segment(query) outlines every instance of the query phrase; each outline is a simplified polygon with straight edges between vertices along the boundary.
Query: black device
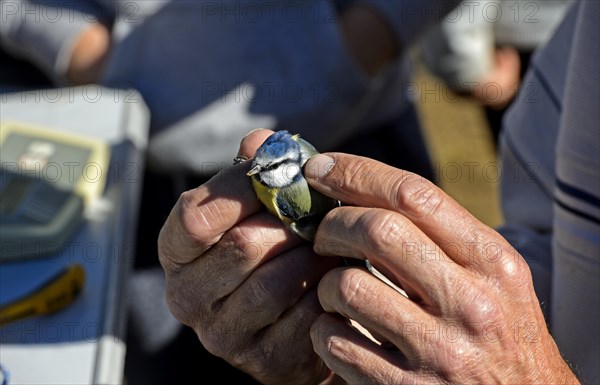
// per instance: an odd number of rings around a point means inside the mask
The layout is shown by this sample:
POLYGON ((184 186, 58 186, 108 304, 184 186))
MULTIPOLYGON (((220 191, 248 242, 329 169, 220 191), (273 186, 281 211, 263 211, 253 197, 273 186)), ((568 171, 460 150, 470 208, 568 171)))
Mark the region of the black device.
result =
POLYGON ((50 128, 32 126, 26 123, 14 122, 0 124, 0 262, 14 261, 26 258, 49 256, 61 250, 79 227, 83 218, 85 206, 102 194, 108 161, 109 149, 107 144, 98 140, 50 128))

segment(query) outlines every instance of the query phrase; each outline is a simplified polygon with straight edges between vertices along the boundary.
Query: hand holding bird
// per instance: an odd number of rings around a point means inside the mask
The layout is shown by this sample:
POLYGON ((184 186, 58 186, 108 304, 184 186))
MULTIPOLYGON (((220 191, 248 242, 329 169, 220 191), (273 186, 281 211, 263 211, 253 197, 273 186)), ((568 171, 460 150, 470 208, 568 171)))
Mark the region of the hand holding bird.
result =
POLYGON ((271 135, 258 149, 252 163, 251 168, 247 175, 252 177, 252 184, 259 200, 295 234, 304 239, 312 242, 319 224, 327 212, 342 204, 337 200, 326 196, 309 187, 303 175, 303 167, 310 158, 318 153, 315 147, 298 135, 291 135, 288 131, 282 130, 271 135))

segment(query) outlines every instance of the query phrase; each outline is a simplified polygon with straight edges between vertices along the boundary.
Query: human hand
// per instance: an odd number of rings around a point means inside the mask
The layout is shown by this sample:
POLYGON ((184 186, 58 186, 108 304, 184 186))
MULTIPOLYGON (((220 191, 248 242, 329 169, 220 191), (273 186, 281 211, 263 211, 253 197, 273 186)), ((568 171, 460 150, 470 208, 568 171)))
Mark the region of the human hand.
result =
POLYGON ((520 82, 520 72, 521 64, 519 55, 517 50, 511 47, 504 47, 495 49, 494 56, 494 68, 490 74, 472 87, 472 96, 481 104, 495 109, 500 110, 509 105, 516 95, 520 82))
POLYGON ((110 48, 110 33, 106 27, 99 23, 95 23, 86 28, 80 35, 73 48, 67 71, 66 77, 75 84, 83 84, 96 83, 100 80, 110 48))
POLYGON ((314 250, 324 256, 343 256, 369 260, 373 266, 406 291, 408 298, 381 281, 365 270, 352 267, 336 268, 325 275, 318 287, 319 300, 327 313, 319 316, 310 331, 315 350, 330 368, 350 384, 489 383, 579 383, 562 357, 548 331, 533 287, 531 275, 526 262, 498 233, 480 222, 433 184, 415 175, 369 159, 343 154, 316 155, 306 164, 305 173, 312 187, 351 206, 336 208, 325 217, 316 234, 314 250), (367 329, 381 344, 366 337, 349 324, 350 318, 367 329))
MULTIPOLYGON (((310 326, 323 311, 318 301, 316 288, 319 281, 326 272, 339 264, 339 259, 318 257, 312 250, 312 246, 289 233, 275 217, 267 213, 257 198, 246 173, 249 169, 250 161, 224 170, 200 187, 182 194, 162 228, 158 239, 159 257, 166 275, 168 306, 177 319, 194 329, 206 349, 266 384, 314 384, 324 381, 331 381, 330 372, 314 351, 309 334, 310 326)), ((259 130, 251 133, 242 142, 239 155, 251 158, 259 146, 273 131, 259 130)))

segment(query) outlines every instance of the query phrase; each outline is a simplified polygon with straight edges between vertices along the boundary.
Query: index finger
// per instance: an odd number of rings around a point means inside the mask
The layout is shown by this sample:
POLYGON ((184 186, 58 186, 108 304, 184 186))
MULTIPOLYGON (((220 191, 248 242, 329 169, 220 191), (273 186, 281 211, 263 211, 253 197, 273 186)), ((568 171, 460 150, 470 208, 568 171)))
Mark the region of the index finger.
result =
MULTIPOLYGON (((162 228, 158 238, 159 260, 166 269, 175 270, 178 266, 192 262, 219 241, 225 232, 244 219, 262 208, 246 174, 249 170, 250 164, 246 162, 221 171, 206 183, 194 189, 182 193, 162 228)), ((274 132, 268 130, 260 129, 251 131, 242 141, 238 155, 249 158, 253 156, 256 150, 265 139, 274 132)))
POLYGON ((478 270, 488 271, 494 267, 488 262, 510 263, 512 258, 500 258, 513 254, 512 248, 498 233, 478 220, 457 202, 430 181, 411 172, 397 169, 380 162, 368 158, 339 153, 319 154, 310 159, 305 168, 305 175, 311 186, 327 195, 340 200, 346 204, 367 207, 377 207, 395 211, 405 216, 415 224, 449 256, 461 265, 478 270))

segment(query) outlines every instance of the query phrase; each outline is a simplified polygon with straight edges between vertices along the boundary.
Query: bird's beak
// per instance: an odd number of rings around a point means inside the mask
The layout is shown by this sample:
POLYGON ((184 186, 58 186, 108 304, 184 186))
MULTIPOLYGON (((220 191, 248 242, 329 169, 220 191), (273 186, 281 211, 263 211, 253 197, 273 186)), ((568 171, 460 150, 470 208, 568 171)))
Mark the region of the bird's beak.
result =
POLYGON ((260 172, 261 171, 261 167, 259 165, 255 165, 252 169, 247 172, 247 176, 251 176, 256 174, 260 172))

